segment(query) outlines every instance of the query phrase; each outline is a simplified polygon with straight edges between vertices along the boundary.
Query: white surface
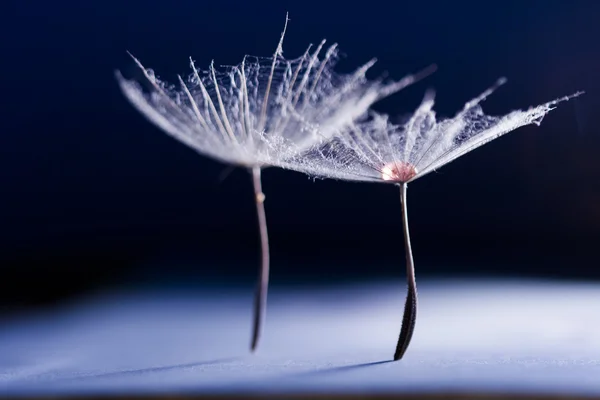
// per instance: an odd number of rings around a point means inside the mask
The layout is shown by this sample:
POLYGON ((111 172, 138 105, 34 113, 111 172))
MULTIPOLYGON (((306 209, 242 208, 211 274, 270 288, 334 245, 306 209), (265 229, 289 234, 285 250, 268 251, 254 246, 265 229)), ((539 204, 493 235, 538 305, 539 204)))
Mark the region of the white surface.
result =
POLYGON ((251 292, 209 293, 145 293, 106 296, 41 315, 34 315, 3 322, 0 334, 0 394, 197 391, 202 392, 245 391, 262 392, 333 391, 337 392, 452 391, 600 394, 600 285, 473 281, 469 282, 421 282, 419 316, 412 344, 402 361, 376 363, 391 360, 399 330, 405 291, 402 283, 341 287, 330 289, 275 289, 270 297, 265 336, 258 355, 247 354, 250 337, 251 292))

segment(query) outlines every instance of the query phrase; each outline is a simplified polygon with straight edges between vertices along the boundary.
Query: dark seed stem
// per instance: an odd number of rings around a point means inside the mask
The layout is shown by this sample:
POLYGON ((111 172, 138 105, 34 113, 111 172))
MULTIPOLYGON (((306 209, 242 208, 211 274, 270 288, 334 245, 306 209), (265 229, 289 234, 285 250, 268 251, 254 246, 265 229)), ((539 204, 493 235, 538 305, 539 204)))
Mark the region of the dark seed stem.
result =
POLYGON ((265 317, 266 309, 267 295, 269 280, 269 248, 266 218, 264 203, 265 197, 262 191, 261 176, 261 167, 252 167, 252 174, 260 237, 261 253, 261 261, 254 301, 253 316, 252 338, 251 343, 251 351, 253 352, 257 349, 265 317))
POLYGON ((394 357, 395 361, 400 360, 404 355, 410 343, 415 328, 417 309, 417 295, 414 265, 411 246, 408 221, 406 195, 407 191, 407 184, 403 182, 400 186, 400 196, 402 208, 402 215, 404 239, 405 244, 407 283, 408 288, 401 329, 394 357))

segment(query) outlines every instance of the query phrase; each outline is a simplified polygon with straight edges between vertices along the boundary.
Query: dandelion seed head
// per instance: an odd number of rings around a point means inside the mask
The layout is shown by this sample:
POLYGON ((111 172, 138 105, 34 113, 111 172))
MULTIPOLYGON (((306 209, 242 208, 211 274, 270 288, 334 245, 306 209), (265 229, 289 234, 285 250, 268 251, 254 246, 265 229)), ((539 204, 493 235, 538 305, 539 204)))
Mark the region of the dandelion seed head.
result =
POLYGON ((380 80, 368 80, 365 75, 375 61, 368 62, 349 75, 334 72, 339 53, 337 44, 326 46, 325 39, 316 46, 309 46, 299 58, 289 59, 283 58, 283 41, 288 21, 286 15, 286 23, 272 57, 245 56, 239 65, 219 66, 212 62, 207 70, 202 70, 190 59, 191 74, 179 77, 176 86, 162 80, 151 70, 144 67, 139 60, 133 58, 145 77, 141 82, 126 79, 117 73, 118 81, 125 96, 144 116, 167 133, 201 153, 227 163, 249 167, 272 165, 298 154, 317 143, 324 142, 347 125, 364 116, 373 103, 413 83, 421 76, 409 76, 397 82, 384 83, 380 80))
POLYGON ((516 110, 502 116, 493 116, 484 114, 481 104, 496 89, 506 81, 500 78, 493 86, 465 104, 463 108, 451 118, 438 119, 433 109, 434 101, 433 92, 428 92, 420 105, 406 121, 400 124, 392 124, 386 115, 370 112, 369 118, 350 124, 336 134, 328 142, 315 144, 300 155, 281 162, 278 166, 302 172, 314 177, 358 181, 393 183, 408 183, 444 166, 461 156, 499 137, 520 127, 531 124, 539 125, 544 117, 559 103, 580 95, 581 92, 524 110, 516 110))

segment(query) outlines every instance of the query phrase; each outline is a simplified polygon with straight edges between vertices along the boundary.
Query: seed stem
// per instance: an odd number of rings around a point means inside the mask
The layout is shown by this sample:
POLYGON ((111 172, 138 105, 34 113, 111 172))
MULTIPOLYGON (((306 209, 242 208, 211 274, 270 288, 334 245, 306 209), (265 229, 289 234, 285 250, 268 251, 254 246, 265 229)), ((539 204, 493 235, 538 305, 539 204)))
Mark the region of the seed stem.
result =
POLYGON ((402 208, 402 216, 406 258, 407 287, 408 287, 401 329, 394 357, 394 361, 400 360, 404 355, 410 343, 415 327, 417 311, 417 295, 414 265, 411 246, 408 221, 406 195, 407 189, 407 183, 400 184, 400 196, 402 208))
POLYGON ((269 248, 266 218, 264 203, 265 197, 262 191, 261 176, 261 167, 253 167, 251 170, 252 174, 259 231, 260 235, 261 255, 261 260, 256 290, 254 299, 252 337, 250 350, 253 352, 257 349, 266 312, 266 306, 269 277, 269 248))

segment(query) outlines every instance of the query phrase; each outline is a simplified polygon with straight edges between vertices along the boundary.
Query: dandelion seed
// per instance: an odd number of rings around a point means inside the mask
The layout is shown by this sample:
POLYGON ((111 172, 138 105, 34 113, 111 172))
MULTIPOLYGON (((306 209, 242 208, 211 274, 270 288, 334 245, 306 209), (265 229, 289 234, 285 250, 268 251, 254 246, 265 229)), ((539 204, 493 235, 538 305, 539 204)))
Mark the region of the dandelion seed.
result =
POLYGON ((264 317, 269 276, 269 246, 261 178, 261 169, 297 155, 365 115, 369 107, 378 100, 402 89, 431 72, 431 68, 413 76, 408 76, 399 81, 385 84, 379 80, 369 81, 364 75, 376 61, 372 60, 351 74, 338 74, 333 71, 338 52, 336 43, 324 51, 324 40, 313 50, 310 45, 301 57, 291 60, 283 58, 283 42, 288 20, 286 15, 286 22, 274 55, 266 58, 246 56, 239 65, 216 69, 212 63, 208 71, 199 71, 190 59, 192 72, 188 79, 179 78, 179 87, 164 83, 132 56, 135 62, 145 75, 149 89, 145 90, 138 83, 126 80, 117 72, 117 78, 124 95, 144 116, 167 133, 204 155, 225 163, 246 168, 251 171, 257 212, 262 256, 255 299, 251 347, 252 352, 257 348, 264 317))
POLYGON ((400 186, 403 226, 406 254, 406 265, 408 289, 401 329, 393 360, 401 359, 408 347, 415 327, 417 308, 417 291, 408 224, 406 193, 408 183, 420 178, 484 144, 524 125, 533 124, 539 125, 544 116, 553 109, 556 104, 581 94, 582 92, 525 110, 514 111, 504 116, 487 116, 483 112, 479 104, 506 80, 501 78, 496 84, 468 103, 452 118, 437 121, 433 110, 434 96, 432 92, 427 93, 421 104, 405 124, 395 125, 389 122, 387 116, 371 112, 371 119, 351 124, 326 142, 315 145, 300 156, 278 163, 281 167, 306 173, 314 177, 327 178, 355 181, 391 183, 400 186))

